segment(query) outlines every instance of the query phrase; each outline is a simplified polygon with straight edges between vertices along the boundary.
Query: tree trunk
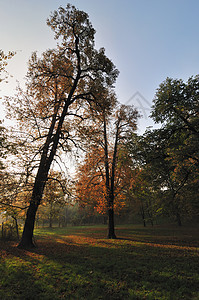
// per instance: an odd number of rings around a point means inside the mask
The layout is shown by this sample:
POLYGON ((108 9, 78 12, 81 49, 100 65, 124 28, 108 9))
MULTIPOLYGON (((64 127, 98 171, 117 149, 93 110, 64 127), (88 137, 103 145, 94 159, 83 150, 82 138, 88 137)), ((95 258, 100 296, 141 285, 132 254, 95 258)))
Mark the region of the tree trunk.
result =
POLYGON ((50 204, 49 220, 49 228, 52 228, 53 217, 52 208, 52 201, 50 204))
POLYGON ((144 227, 146 227, 145 213, 144 207, 142 203, 140 209, 140 210, 143 222, 144 227))
POLYGON ((18 248, 28 248, 35 247, 35 243, 33 241, 33 235, 35 219, 36 214, 38 206, 32 201, 28 209, 26 219, 22 236, 22 238, 18 246, 18 248))
POLYGON ((21 240, 18 246, 18 248, 28 248, 35 247, 35 244, 33 240, 33 233, 35 224, 36 214, 38 208, 40 204, 42 199, 43 193, 47 179, 47 173, 45 169, 44 168, 40 168, 36 177, 34 186, 32 196, 29 207, 27 211, 27 213, 25 223, 21 240))
POLYGON ((49 228, 52 228, 52 217, 50 213, 49 220, 49 228))
POLYGON ((181 216, 179 208, 178 202, 176 198, 177 192, 175 192, 173 196, 173 209, 174 215, 176 218, 176 219, 178 226, 182 226, 181 216))
POLYGON ((182 224, 181 217, 179 212, 177 212, 176 215, 178 226, 180 226, 181 228, 182 224))
POLYGON ((16 217, 13 217, 13 218, 15 222, 15 226, 16 230, 17 238, 19 241, 19 235, 18 222, 16 217))
POLYGON ((116 239, 115 231, 114 220, 114 212, 113 208, 110 207, 108 210, 108 238, 111 239, 116 239))
POLYGON ((67 112, 68 107, 66 104, 63 110, 62 115, 59 121, 58 127, 54 136, 54 140, 49 155, 48 154, 50 147, 52 139, 53 131, 55 125, 56 113, 53 119, 46 142, 44 146, 43 151, 34 185, 32 196, 29 207, 27 212, 26 219, 23 232, 21 241, 18 246, 20 248, 28 248, 36 246, 33 241, 33 234, 36 215, 37 210, 41 202, 44 190, 51 164, 54 158, 59 140, 59 137, 64 119, 67 112))
POLYGON ((118 119, 117 126, 116 135, 115 139, 113 156, 112 163, 111 175, 110 182, 110 191, 108 205, 108 238, 112 239, 116 239, 115 231, 114 218, 114 199, 115 181, 115 172, 116 162, 117 152, 117 148, 119 133, 119 121, 118 119))
POLYGON ((151 201, 149 198, 149 204, 148 201, 146 202, 147 206, 147 210, 149 218, 151 225, 152 227, 154 224, 153 219, 153 215, 151 201))
POLYGON ((4 222, 2 222, 2 240, 4 237, 4 222))
POLYGON ((105 161, 104 161, 106 173, 106 194, 108 205, 108 238, 111 239, 115 239, 116 237, 114 227, 114 220, 113 199, 112 195, 113 195, 112 191, 113 185, 111 188, 110 185, 110 177, 109 166, 108 147, 107 134, 106 123, 106 119, 104 114, 104 139, 105 149, 104 147, 105 153, 105 161))

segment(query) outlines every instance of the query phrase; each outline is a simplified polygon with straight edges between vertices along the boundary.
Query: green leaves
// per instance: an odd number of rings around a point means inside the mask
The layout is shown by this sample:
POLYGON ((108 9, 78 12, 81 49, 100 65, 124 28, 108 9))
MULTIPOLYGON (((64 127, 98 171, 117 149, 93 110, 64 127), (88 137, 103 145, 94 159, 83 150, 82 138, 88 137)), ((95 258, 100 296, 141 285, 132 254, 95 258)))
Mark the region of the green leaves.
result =
POLYGON ((160 123, 166 122, 165 125, 176 126, 180 129, 186 129, 191 132, 199 135, 199 124, 198 120, 199 116, 199 75, 188 79, 187 83, 185 83, 181 80, 176 80, 168 78, 160 85, 155 96, 151 115, 155 122, 160 123))
POLYGON ((180 224, 180 217, 190 218, 199 213, 195 199, 199 194, 197 179, 199 170, 199 100, 199 76, 192 77, 185 83, 181 80, 167 78, 159 87, 155 96, 154 102, 151 115, 154 121, 161 124, 161 129, 150 130, 146 131, 143 136, 139 137, 133 136, 130 145, 132 155, 140 164, 141 168, 145 169, 146 175, 150 182, 152 190, 159 190, 159 209, 164 208, 164 213, 175 216, 180 224))

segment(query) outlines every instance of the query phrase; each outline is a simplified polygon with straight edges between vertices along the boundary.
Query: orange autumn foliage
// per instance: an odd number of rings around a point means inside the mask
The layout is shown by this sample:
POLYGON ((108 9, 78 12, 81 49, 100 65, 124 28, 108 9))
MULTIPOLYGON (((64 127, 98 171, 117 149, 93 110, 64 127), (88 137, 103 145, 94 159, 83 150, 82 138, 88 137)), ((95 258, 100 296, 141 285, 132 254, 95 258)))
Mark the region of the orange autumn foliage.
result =
MULTIPOLYGON (((108 207, 108 198, 105 177, 104 159, 103 154, 103 149, 98 148, 87 154, 84 161, 80 167, 77 175, 76 192, 77 201, 81 207, 89 207, 91 211, 96 212, 102 214, 106 214, 108 207)), ((126 199, 125 190, 126 188, 130 189, 132 187, 133 181, 134 172, 130 166, 129 161, 124 163, 123 157, 118 159, 115 178, 114 202, 113 206, 115 213, 119 213, 126 205, 126 199)))

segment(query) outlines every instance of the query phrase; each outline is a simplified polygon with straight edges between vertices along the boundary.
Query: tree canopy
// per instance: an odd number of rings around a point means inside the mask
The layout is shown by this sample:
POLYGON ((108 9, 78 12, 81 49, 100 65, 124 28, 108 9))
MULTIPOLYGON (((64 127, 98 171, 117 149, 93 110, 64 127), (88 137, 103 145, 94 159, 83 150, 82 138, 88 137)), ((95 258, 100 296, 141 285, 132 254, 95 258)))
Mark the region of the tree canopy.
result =
POLYGON ((196 200, 198 196, 199 146, 199 138, 198 134, 199 126, 199 93, 199 77, 192 77, 185 83, 181 80, 175 80, 168 78, 160 85, 155 96, 151 115, 154 121, 161 124, 161 128, 153 130, 146 131, 144 135, 138 138, 134 137, 131 144, 133 156, 140 161, 141 166, 146 168, 152 186, 156 191, 158 188, 161 195, 163 209, 167 214, 171 214, 175 216, 179 225, 181 225, 183 216, 184 218, 198 214, 198 201, 196 200))

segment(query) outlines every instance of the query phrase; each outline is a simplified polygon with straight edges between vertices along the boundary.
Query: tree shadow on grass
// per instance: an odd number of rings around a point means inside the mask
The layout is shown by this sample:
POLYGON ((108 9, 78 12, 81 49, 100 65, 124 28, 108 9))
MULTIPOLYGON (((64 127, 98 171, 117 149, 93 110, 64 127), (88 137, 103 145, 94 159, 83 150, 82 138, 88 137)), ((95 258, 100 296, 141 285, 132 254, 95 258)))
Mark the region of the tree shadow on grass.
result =
MULTIPOLYGON (((66 297, 70 299, 174 299, 192 299, 193 295, 197 293, 198 277, 197 278, 198 262, 197 253, 188 249, 171 247, 168 245, 156 245, 149 243, 137 241, 129 238, 112 240, 98 239, 76 236, 53 236, 37 241, 38 247, 28 251, 17 249, 16 244, 12 243, 8 246, 1 247, 4 252, 4 260, 7 256, 12 260, 19 260, 19 266, 14 268, 22 273, 19 273, 25 276, 27 282, 31 283, 31 287, 26 287, 33 295, 36 290, 37 295, 37 299, 58 299, 66 297)), ((16 290, 17 295, 23 294, 23 285, 21 280, 19 280, 20 284, 16 290)), ((13 291, 16 286, 12 284, 17 280, 9 281, 13 291)), ((5 264, 4 269, 5 273, 10 274, 5 264)), ((12 277, 17 277, 16 271, 12 277)))

